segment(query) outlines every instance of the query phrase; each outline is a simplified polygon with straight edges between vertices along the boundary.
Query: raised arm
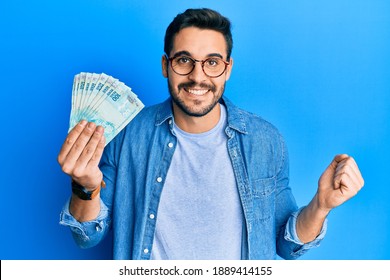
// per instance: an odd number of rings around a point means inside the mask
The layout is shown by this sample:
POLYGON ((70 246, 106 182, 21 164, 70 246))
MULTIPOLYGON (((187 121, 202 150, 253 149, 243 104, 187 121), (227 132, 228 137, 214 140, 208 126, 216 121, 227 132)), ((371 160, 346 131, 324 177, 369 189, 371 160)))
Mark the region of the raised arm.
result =
MULTIPOLYGON (((72 180, 89 191, 94 191, 101 187, 103 175, 98 166, 100 160, 105 146, 104 129, 100 126, 96 127, 94 123, 83 120, 76 125, 69 133, 63 144, 57 159, 61 167, 63 172, 71 176, 72 180)), ((100 209, 100 196, 99 193, 90 200, 82 200, 73 193, 70 206, 70 212, 78 222, 93 220, 98 216, 100 209)))
POLYGON ((297 223, 297 232, 298 236, 303 243, 307 243, 315 239, 319 234, 326 217, 332 209, 342 204, 357 194, 364 185, 364 181, 359 169, 354 159, 346 154, 342 154, 336 156, 321 176, 319 180, 317 193, 311 201, 308 206, 303 209, 298 218, 297 223))

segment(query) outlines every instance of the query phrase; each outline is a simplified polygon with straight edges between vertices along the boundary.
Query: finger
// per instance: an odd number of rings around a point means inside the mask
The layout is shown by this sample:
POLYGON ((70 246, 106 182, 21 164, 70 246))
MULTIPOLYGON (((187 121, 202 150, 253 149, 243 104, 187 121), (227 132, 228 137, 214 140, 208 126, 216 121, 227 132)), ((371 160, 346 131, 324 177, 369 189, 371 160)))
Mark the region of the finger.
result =
POLYGON ((348 163, 351 167, 354 172, 355 175, 359 182, 361 186, 364 186, 364 180, 359 168, 355 160, 351 157, 350 156, 350 161, 348 163))
POLYGON ((348 158, 350 157, 346 154, 339 154, 334 157, 334 162, 338 164, 339 163, 347 159, 348 158))
POLYGON ((350 190, 348 186, 349 180, 350 179, 345 176, 340 176, 336 177, 334 182, 336 191, 337 190, 340 191, 343 197, 349 197, 349 194, 350 190))
POLYGON ((335 179, 337 177, 348 176, 355 186, 361 185, 357 175, 353 164, 353 161, 350 157, 342 162, 341 161, 336 169, 335 175, 335 179))
POLYGON ((104 135, 103 135, 100 140, 95 151, 95 152, 92 157, 88 163, 88 167, 93 166, 98 166, 98 165, 100 162, 105 146, 105 139, 104 135))
POLYGON ((338 154, 340 155, 336 155, 328 167, 327 166, 326 172, 330 172, 332 174, 334 173, 336 169, 342 161, 349 157, 348 156, 347 154, 338 154))
MULTIPOLYGON (((99 163, 102 156, 105 145, 105 139, 104 135, 102 135, 90 160, 87 164, 87 165, 83 167, 84 168, 80 170, 78 166, 74 173, 75 176, 83 176, 87 175, 88 180, 83 182, 82 185, 86 187, 90 187, 94 190, 100 183, 104 188, 106 184, 102 180, 103 175, 98 166, 99 163)), ((77 178, 80 179, 82 178, 77 178)))
MULTIPOLYGON (((99 147, 99 145, 104 134, 104 130, 102 126, 98 126, 94 132, 88 143, 85 147, 77 161, 77 166, 82 169, 86 168, 92 158, 96 157, 95 155, 97 151, 97 149, 101 149, 101 144, 99 147)), ((92 163, 96 161, 95 159, 92 163)), ((104 145, 103 148, 104 150, 104 145)), ((99 160, 100 162, 100 157, 99 160)))
POLYGON ((361 189, 361 185, 355 176, 351 176, 351 171, 341 171, 343 172, 337 174, 334 179, 334 183, 335 189, 339 189, 343 194, 349 197, 355 196, 357 192, 361 189))
POLYGON ((336 173, 341 171, 344 170, 348 170, 348 172, 350 172, 351 177, 354 177, 357 181, 359 185, 363 186, 364 184, 364 180, 358 167, 355 160, 351 157, 348 157, 339 163, 336 169, 336 173))
POLYGON ((57 158, 57 160, 61 166, 62 166, 68 154, 72 148, 74 144, 84 129, 87 124, 87 121, 83 120, 82 120, 69 132, 62 146, 59 154, 57 158))
POLYGON ((96 128, 96 126, 94 123, 90 122, 85 127, 82 132, 74 143, 72 147, 67 156, 62 168, 65 173, 70 174, 74 168, 76 163, 84 149, 90 140, 96 128))

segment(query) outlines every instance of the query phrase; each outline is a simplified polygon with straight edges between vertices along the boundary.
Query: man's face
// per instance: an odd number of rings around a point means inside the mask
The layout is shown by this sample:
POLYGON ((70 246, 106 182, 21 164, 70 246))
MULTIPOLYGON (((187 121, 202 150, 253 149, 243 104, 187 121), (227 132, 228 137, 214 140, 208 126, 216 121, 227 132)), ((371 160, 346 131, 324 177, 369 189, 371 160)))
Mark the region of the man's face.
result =
MULTIPOLYGON (((223 95, 225 83, 230 76, 233 61, 232 58, 225 72, 221 76, 214 78, 208 77, 203 71, 200 63, 197 62, 192 72, 188 75, 182 76, 174 72, 164 56, 162 61, 163 75, 168 78, 168 85, 170 94, 174 102, 174 106, 187 115, 200 117, 205 115, 213 109, 223 95)), ((197 60, 204 60, 208 58, 221 58, 226 62, 227 53, 226 42, 223 35, 219 32, 212 30, 206 30, 193 27, 183 28, 175 37, 172 50, 168 57, 173 57, 181 54, 197 60)))

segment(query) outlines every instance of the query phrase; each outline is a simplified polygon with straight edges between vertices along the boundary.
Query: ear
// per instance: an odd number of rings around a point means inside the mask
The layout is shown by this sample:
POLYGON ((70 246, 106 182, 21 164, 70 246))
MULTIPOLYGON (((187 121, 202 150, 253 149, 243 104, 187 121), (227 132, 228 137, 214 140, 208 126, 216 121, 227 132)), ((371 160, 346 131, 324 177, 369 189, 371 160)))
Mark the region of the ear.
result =
POLYGON ((169 77, 168 76, 168 61, 166 55, 163 55, 162 58, 161 62, 162 66, 162 73, 165 78, 169 77))
POLYGON ((233 60, 234 59, 230 58, 230 63, 227 67, 226 73, 225 78, 226 76, 226 81, 229 80, 231 73, 233 65, 233 60))

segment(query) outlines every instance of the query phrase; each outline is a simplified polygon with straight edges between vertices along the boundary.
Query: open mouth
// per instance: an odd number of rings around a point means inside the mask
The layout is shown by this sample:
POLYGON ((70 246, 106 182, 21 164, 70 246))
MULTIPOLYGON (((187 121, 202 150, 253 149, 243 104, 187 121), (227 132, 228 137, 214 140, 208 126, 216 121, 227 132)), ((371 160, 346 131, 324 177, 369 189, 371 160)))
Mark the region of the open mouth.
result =
POLYGON ((209 89, 196 89, 188 88, 184 88, 185 91, 189 93, 197 96, 201 96, 207 94, 205 93, 209 92, 209 89))

